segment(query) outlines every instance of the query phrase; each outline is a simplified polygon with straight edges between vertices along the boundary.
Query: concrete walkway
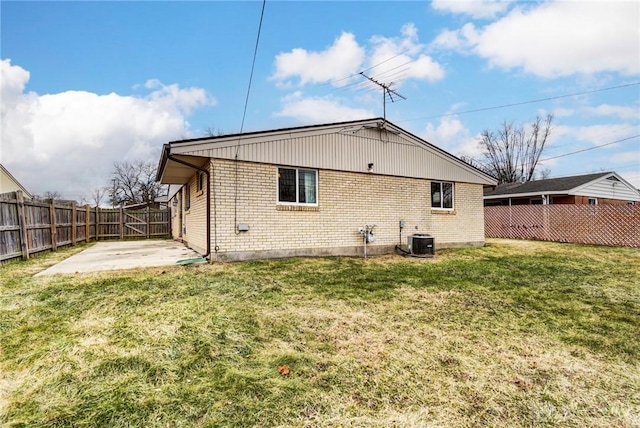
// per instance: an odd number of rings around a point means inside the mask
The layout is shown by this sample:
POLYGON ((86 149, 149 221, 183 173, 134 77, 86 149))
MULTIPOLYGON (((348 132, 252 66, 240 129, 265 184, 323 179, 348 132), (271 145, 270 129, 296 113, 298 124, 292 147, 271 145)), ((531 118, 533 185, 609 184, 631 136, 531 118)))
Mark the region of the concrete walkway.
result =
POLYGON ((167 240, 141 240, 135 241, 100 242, 87 249, 35 275, 37 276, 126 269, 145 267, 153 267, 171 265, 175 265, 178 260, 200 257, 197 253, 178 242, 167 240))

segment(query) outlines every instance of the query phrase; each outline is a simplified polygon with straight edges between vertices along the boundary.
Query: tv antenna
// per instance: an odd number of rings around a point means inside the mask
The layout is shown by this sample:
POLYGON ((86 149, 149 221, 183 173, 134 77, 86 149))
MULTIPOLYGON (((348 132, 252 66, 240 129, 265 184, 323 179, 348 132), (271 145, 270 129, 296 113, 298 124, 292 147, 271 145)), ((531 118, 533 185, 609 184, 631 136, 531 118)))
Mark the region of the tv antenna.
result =
POLYGON ((364 74, 364 72, 358 73, 375 84, 379 86, 383 89, 383 118, 386 123, 386 100, 388 95, 391 102, 395 102, 394 96, 401 99, 406 100, 406 97, 402 95, 396 91, 390 88, 393 82, 388 84, 382 83, 364 74))

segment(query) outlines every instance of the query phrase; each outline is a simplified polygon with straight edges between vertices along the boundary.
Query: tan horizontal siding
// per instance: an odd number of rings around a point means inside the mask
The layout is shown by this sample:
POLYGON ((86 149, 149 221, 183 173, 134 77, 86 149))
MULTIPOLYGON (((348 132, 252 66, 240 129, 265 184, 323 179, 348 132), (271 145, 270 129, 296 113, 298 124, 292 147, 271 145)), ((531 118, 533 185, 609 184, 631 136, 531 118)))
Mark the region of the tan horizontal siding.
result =
POLYGON ((361 128, 355 131, 331 130, 325 133, 313 132, 281 135, 279 139, 270 138, 262 140, 252 137, 245 140, 226 141, 196 144, 178 145, 171 149, 173 153, 224 159, 234 159, 237 152, 238 160, 262 163, 354 172, 366 172, 369 163, 374 163, 374 174, 484 184, 491 184, 490 179, 454 157, 407 135, 373 129, 361 128))

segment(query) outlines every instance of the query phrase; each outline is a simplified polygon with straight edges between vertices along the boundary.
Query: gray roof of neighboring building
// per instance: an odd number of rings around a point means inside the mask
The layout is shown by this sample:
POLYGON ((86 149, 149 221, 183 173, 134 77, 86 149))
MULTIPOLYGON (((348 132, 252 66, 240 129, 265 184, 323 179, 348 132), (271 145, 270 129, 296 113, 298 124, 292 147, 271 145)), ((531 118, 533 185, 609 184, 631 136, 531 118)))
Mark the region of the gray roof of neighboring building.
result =
POLYGON ((508 183, 499 185, 494 188, 489 187, 485 188, 484 197, 493 196, 538 193, 544 192, 557 193, 567 192, 575 188, 586 184, 592 181, 612 173, 613 172, 602 172, 600 173, 589 174, 549 179, 537 180, 521 183, 508 183))

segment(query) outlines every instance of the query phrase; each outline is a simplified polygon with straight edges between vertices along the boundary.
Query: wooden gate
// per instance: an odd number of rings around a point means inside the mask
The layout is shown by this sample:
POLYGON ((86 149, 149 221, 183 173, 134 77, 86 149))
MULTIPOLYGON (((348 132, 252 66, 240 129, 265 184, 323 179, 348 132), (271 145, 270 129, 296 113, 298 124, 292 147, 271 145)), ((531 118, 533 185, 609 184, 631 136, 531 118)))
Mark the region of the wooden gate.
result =
POLYGON ((146 209, 144 210, 122 210, 122 238, 144 238, 163 237, 170 236, 169 224, 170 214, 169 210, 146 209))
POLYGON ((124 227, 123 234, 125 238, 145 238, 149 237, 149 227, 148 222, 149 212, 145 211, 123 211, 123 223, 124 227))

